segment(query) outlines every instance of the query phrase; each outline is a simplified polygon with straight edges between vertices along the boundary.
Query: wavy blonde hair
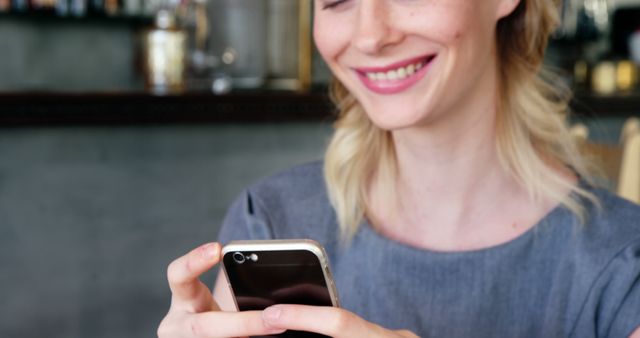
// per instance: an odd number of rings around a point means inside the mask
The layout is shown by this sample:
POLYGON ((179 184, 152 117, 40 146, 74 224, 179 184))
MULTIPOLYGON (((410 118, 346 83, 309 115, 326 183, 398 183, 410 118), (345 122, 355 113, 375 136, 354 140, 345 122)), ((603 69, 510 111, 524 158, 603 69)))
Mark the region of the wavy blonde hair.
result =
MULTIPOLYGON (((542 63, 549 36, 558 25, 558 0, 521 0, 513 13, 498 22, 496 32, 498 65, 499 99, 497 114, 497 150, 502 166, 525 187, 533 199, 550 199, 570 209, 584 221, 584 208, 577 197, 584 197, 596 203, 595 197, 587 191, 574 184, 570 178, 558 171, 558 165, 572 169, 579 177, 588 181, 592 171, 590 164, 580 156, 576 142, 570 135, 567 124, 570 91, 551 84, 554 80, 550 72, 543 70, 542 63), (567 188, 575 194, 566 195, 567 188)), ((324 173, 330 200, 335 210, 343 238, 348 239, 354 235, 367 212, 369 186, 373 178, 384 193, 385 198, 392 199, 396 173, 394 148, 390 132, 379 128, 372 123, 359 103, 340 82, 334 79, 331 86, 331 97, 340 112, 334 126, 335 130, 325 155, 324 173)))

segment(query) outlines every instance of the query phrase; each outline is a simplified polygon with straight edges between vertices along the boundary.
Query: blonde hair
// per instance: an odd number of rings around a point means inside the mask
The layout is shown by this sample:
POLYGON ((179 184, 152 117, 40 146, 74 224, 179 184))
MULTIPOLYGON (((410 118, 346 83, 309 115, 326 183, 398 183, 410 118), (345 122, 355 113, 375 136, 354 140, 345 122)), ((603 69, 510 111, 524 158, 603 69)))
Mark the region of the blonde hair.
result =
MULTIPOLYGON (((558 24, 558 0, 521 0, 515 11, 498 22, 496 34, 498 60, 499 98, 497 117, 497 150, 502 166, 526 188, 532 198, 537 200, 542 198, 551 199, 569 209, 584 220, 584 208, 576 197, 582 197, 597 203, 596 198, 587 191, 575 185, 569 177, 559 172, 558 167, 570 168, 580 177, 589 181, 591 169, 588 163, 580 156, 576 142, 569 134, 567 122, 570 91, 551 84, 550 73, 542 70, 542 61, 549 37, 558 24), (574 193, 566 196, 567 188, 574 193)), ((384 198, 391 198, 396 174, 394 149, 390 132, 379 128, 370 121, 362 107, 341 83, 334 79, 331 88, 331 95, 338 108, 339 114, 334 126, 335 130, 325 155, 324 173, 330 200, 335 210, 343 239, 351 238, 367 213, 369 190, 372 180, 385 191, 384 198)))

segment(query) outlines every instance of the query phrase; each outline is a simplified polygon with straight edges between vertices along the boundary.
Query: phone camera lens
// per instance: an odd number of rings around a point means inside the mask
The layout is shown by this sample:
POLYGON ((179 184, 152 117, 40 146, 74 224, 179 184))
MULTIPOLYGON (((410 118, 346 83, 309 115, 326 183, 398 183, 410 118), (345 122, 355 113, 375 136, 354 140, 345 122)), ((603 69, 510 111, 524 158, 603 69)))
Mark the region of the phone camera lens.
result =
POLYGON ((235 252, 233 255, 233 257, 234 261, 238 264, 243 264, 245 261, 245 257, 243 253, 239 252, 235 252))

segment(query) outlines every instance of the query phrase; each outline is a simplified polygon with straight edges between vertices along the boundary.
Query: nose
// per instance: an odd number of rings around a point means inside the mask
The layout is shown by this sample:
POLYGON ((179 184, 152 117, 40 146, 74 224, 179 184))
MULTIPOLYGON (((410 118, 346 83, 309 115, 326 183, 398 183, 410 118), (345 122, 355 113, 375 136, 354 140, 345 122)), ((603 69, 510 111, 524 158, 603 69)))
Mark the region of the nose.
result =
POLYGON ((392 45, 401 40, 401 33, 397 28, 390 12, 389 5, 386 4, 386 0, 361 0, 359 3, 358 14, 356 20, 356 26, 352 40, 352 45, 363 53, 370 54, 380 53, 386 46, 392 45))

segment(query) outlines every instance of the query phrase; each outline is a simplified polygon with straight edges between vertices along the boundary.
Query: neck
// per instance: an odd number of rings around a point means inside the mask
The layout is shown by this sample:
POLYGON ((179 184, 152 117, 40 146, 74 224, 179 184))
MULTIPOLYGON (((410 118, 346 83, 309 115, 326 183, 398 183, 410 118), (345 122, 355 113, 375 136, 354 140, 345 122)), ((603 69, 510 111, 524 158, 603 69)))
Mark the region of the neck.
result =
POLYGON ((465 214, 473 213, 474 209, 486 209, 482 202, 512 181, 500 165, 497 153, 494 127, 495 123, 495 113, 487 111, 478 113, 475 117, 453 122, 457 127, 439 126, 428 132, 413 130, 400 131, 394 134, 394 141, 397 159, 398 178, 399 209, 415 208, 419 207, 424 210, 424 206, 441 211, 446 215, 458 219, 457 226, 464 227, 465 214))
POLYGON ((399 185, 402 189, 419 190, 459 199, 481 186, 483 182, 497 179, 503 171, 498 160, 494 127, 495 115, 491 112, 481 112, 474 117, 451 122, 449 126, 434 126, 429 131, 415 129, 398 131, 393 133, 393 138, 397 159, 399 185))
POLYGON ((495 134, 495 112, 489 108, 495 105, 487 104, 485 109, 478 110, 473 113, 451 116, 448 120, 416 128, 394 131, 393 138, 397 162, 397 171, 394 203, 383 202, 384 195, 376 194, 375 180, 373 187, 370 220, 379 231, 391 238, 421 247, 448 251, 467 250, 490 246, 511 239, 527 230, 549 209, 543 206, 534 206, 524 188, 520 186, 502 166, 498 158, 495 134))

